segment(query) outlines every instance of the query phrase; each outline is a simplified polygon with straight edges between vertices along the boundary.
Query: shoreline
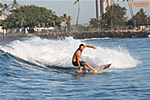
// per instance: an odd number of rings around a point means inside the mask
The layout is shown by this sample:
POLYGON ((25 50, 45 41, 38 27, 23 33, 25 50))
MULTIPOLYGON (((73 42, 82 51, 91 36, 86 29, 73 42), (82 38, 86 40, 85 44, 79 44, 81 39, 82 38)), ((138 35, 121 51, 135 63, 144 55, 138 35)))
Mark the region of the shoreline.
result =
POLYGON ((53 39, 65 39, 63 38, 71 36, 75 39, 87 39, 98 38, 96 39, 101 38, 113 38, 111 39, 116 38, 148 38, 148 37, 150 34, 150 32, 141 32, 143 31, 139 32, 123 31, 86 31, 82 32, 68 32, 70 33, 64 32, 58 32, 42 33, 36 33, 20 34, 12 34, 4 35, 0 35, 0 43, 16 40, 27 37, 35 36, 34 35, 42 38, 53 39))

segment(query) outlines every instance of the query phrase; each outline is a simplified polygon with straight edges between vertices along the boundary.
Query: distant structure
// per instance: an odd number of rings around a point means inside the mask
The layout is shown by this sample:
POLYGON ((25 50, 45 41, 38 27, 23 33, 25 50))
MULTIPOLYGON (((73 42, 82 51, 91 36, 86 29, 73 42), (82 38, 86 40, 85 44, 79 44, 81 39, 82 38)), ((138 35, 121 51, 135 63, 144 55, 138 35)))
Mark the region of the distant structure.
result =
POLYGON ((6 19, 3 14, 0 16, 0 21, 3 20, 5 20, 6 19))
POLYGON ((103 0, 96 0, 96 18, 100 19, 100 16, 107 11, 104 9, 109 6, 111 6, 111 0, 107 0, 109 1, 107 3, 106 0, 103 2, 103 0))
MULTIPOLYGON (((1 28, 4 26, 0 26, 0 34, 3 34, 1 33, 6 34, 6 30, 1 28)), ((5 20, 6 19, 3 14, 0 16, 0 21, 3 20, 5 20)))

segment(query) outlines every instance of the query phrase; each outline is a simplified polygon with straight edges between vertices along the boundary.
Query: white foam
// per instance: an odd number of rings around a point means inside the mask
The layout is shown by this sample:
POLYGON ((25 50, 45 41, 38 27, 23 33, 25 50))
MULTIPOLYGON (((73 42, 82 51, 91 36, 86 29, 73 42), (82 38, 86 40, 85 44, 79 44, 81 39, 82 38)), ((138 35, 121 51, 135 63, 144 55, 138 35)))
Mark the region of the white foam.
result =
MULTIPOLYGON (((30 62, 34 63, 39 64, 39 62, 43 65, 48 65, 53 66, 53 65, 57 66, 66 67, 73 67, 72 62, 72 57, 76 49, 78 48, 79 44, 84 43, 85 45, 84 40, 82 43, 81 40, 76 40, 71 37, 69 37, 64 40, 54 40, 42 39, 38 37, 35 36, 30 38, 23 40, 25 41, 20 41, 18 40, 4 46, 0 46, 1 50, 2 50, 11 54, 15 56, 30 62)), ((95 50, 96 49, 86 48, 83 52, 81 58, 81 60, 83 60, 87 62, 94 67, 97 67, 104 64, 112 63, 111 69, 112 68, 129 68, 136 67, 137 64, 139 64, 139 60, 136 59, 132 57, 128 51, 124 49, 117 47, 119 48, 111 48, 113 49, 101 47, 100 46, 95 50)))

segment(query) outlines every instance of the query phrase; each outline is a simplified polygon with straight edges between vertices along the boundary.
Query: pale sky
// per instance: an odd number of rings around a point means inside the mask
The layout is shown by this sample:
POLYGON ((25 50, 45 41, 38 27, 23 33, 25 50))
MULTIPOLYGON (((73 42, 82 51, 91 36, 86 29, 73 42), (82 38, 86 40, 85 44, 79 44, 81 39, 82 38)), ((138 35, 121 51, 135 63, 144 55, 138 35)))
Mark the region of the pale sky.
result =
MULTIPOLYGON (((56 12, 57 15, 60 16, 64 14, 65 13, 66 13, 68 17, 69 14, 72 18, 71 24, 75 24, 76 23, 77 11, 78 6, 73 4, 75 0, 17 0, 17 2, 21 5, 36 5, 42 7, 46 7, 46 8, 56 12)), ((87 22, 89 22, 91 18, 96 18, 96 1, 94 0, 80 0, 80 9, 79 24, 89 23, 87 22)), ((135 14, 140 10, 138 9, 143 8, 146 13, 146 14, 150 15, 150 0, 134 0, 134 2, 149 2, 149 5, 146 7, 137 7, 133 5, 133 10, 134 14, 135 14)), ((114 3, 119 3, 120 6, 125 7, 126 7, 127 11, 126 17, 127 15, 128 19, 131 18, 131 13, 130 15, 129 7, 127 1, 123 2, 121 1, 123 0, 119 0, 119 2, 116 0, 114 0, 114 3)), ((4 4, 4 3, 9 4, 13 2, 13 0, 0 0, 0 2, 4 4)))

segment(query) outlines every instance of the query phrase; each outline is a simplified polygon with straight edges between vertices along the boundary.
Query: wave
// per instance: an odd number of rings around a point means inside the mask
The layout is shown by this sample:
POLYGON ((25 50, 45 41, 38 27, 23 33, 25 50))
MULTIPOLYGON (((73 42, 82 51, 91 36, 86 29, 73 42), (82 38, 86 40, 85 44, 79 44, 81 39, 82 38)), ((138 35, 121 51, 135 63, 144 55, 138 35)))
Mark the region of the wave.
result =
MULTIPOLYGON (((72 57, 76 49, 78 48, 79 44, 84 43, 85 45, 84 41, 78 40, 76 40, 71 37, 67 37, 63 40, 55 40, 41 39, 40 37, 34 36, 33 37, 22 39, 24 40, 17 40, 5 45, 0 45, 0 49, 22 59, 32 63, 44 66, 60 66, 64 68, 69 67, 74 67, 72 64, 72 57)), ((98 67, 98 66, 110 63, 112 63, 111 69, 112 68, 132 68, 137 66, 140 62, 140 61, 132 57, 130 53, 126 50, 119 47, 118 48, 114 47, 115 48, 110 48, 102 47, 98 46, 96 50, 94 49, 85 49, 82 54, 81 59, 87 62, 92 66, 94 67, 98 67)))

